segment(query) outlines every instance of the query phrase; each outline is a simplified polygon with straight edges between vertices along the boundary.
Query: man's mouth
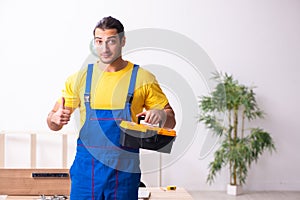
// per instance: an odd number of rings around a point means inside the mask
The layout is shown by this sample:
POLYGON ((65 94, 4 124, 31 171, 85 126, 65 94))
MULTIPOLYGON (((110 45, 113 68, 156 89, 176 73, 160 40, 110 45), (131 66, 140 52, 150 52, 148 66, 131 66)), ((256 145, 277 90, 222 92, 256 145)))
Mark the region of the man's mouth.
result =
POLYGON ((101 54, 101 57, 104 58, 108 58, 112 55, 110 54, 101 54))

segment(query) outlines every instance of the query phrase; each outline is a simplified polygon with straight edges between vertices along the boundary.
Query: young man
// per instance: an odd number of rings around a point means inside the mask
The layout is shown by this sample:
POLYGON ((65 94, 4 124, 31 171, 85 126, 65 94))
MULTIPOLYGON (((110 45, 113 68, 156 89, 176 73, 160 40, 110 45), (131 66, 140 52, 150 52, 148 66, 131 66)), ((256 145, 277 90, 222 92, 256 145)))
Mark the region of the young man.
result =
POLYGON ((131 200, 138 199, 138 188, 140 181, 139 154, 138 149, 130 149, 123 147, 119 144, 120 134, 119 124, 121 120, 136 121, 139 116, 145 116, 145 122, 152 124, 162 123, 165 128, 174 128, 176 122, 173 111, 153 74, 128 61, 122 59, 122 48, 124 47, 126 40, 124 33, 124 28, 120 21, 112 17, 104 17, 96 26, 94 30, 94 44, 95 50, 100 59, 97 63, 91 64, 83 69, 72 75, 67 79, 63 93, 62 98, 56 102, 55 106, 49 114, 47 120, 49 128, 56 131, 61 129, 64 125, 68 124, 72 113, 76 108, 80 108, 80 113, 81 127, 77 144, 77 150, 75 159, 70 170, 71 182, 71 191, 70 198, 74 200, 95 199, 99 200, 106 199, 118 199, 131 200))

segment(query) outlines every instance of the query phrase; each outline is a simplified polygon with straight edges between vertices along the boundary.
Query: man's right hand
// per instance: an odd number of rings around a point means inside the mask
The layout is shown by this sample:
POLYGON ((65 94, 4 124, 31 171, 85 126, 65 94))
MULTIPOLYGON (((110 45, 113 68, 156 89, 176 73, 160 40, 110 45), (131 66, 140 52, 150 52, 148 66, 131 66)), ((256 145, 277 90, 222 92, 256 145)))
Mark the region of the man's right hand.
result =
POLYGON ((59 108, 56 112, 54 112, 51 118, 51 122, 52 122, 58 125, 65 125, 69 123, 71 114, 70 110, 65 109, 65 100, 63 96, 62 98, 62 102, 59 108))
POLYGON ((56 104, 53 109, 49 114, 47 119, 48 125, 50 129, 55 131, 59 130, 70 121, 71 113, 72 113, 70 109, 66 109, 65 106, 65 100, 63 96, 61 104, 56 103, 56 104))

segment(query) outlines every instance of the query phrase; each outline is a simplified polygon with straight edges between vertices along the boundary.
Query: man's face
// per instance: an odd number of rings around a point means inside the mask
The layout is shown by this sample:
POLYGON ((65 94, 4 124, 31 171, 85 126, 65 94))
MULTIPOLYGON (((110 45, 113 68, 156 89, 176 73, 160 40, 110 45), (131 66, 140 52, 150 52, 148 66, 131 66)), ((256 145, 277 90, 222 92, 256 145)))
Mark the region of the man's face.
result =
POLYGON ((116 29, 105 29, 103 30, 99 28, 95 29, 94 44, 96 46, 97 52, 100 59, 104 64, 110 64, 114 62, 115 60, 121 56, 122 48, 125 44, 125 37, 123 37, 121 41, 116 29))

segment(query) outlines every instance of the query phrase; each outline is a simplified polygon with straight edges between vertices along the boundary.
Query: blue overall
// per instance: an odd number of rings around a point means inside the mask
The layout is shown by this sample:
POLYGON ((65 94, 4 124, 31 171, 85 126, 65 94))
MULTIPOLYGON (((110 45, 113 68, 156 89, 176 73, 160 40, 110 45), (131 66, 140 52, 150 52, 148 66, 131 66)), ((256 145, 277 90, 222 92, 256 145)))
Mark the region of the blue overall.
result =
POLYGON ((132 70, 130 82, 128 88, 128 95, 124 109, 109 110, 99 109, 91 109, 90 104, 90 93, 93 69, 93 65, 89 64, 87 72, 85 94, 84 98, 86 111, 86 119, 84 124, 80 131, 79 137, 77 141, 77 150, 75 159, 70 169, 71 183, 71 189, 70 200, 134 200, 138 199, 138 187, 140 182, 139 153, 139 149, 129 149, 121 146, 119 143, 121 129, 119 127, 119 123, 123 120, 131 121, 131 113, 130 108, 134 90, 138 66, 135 64, 132 70))

